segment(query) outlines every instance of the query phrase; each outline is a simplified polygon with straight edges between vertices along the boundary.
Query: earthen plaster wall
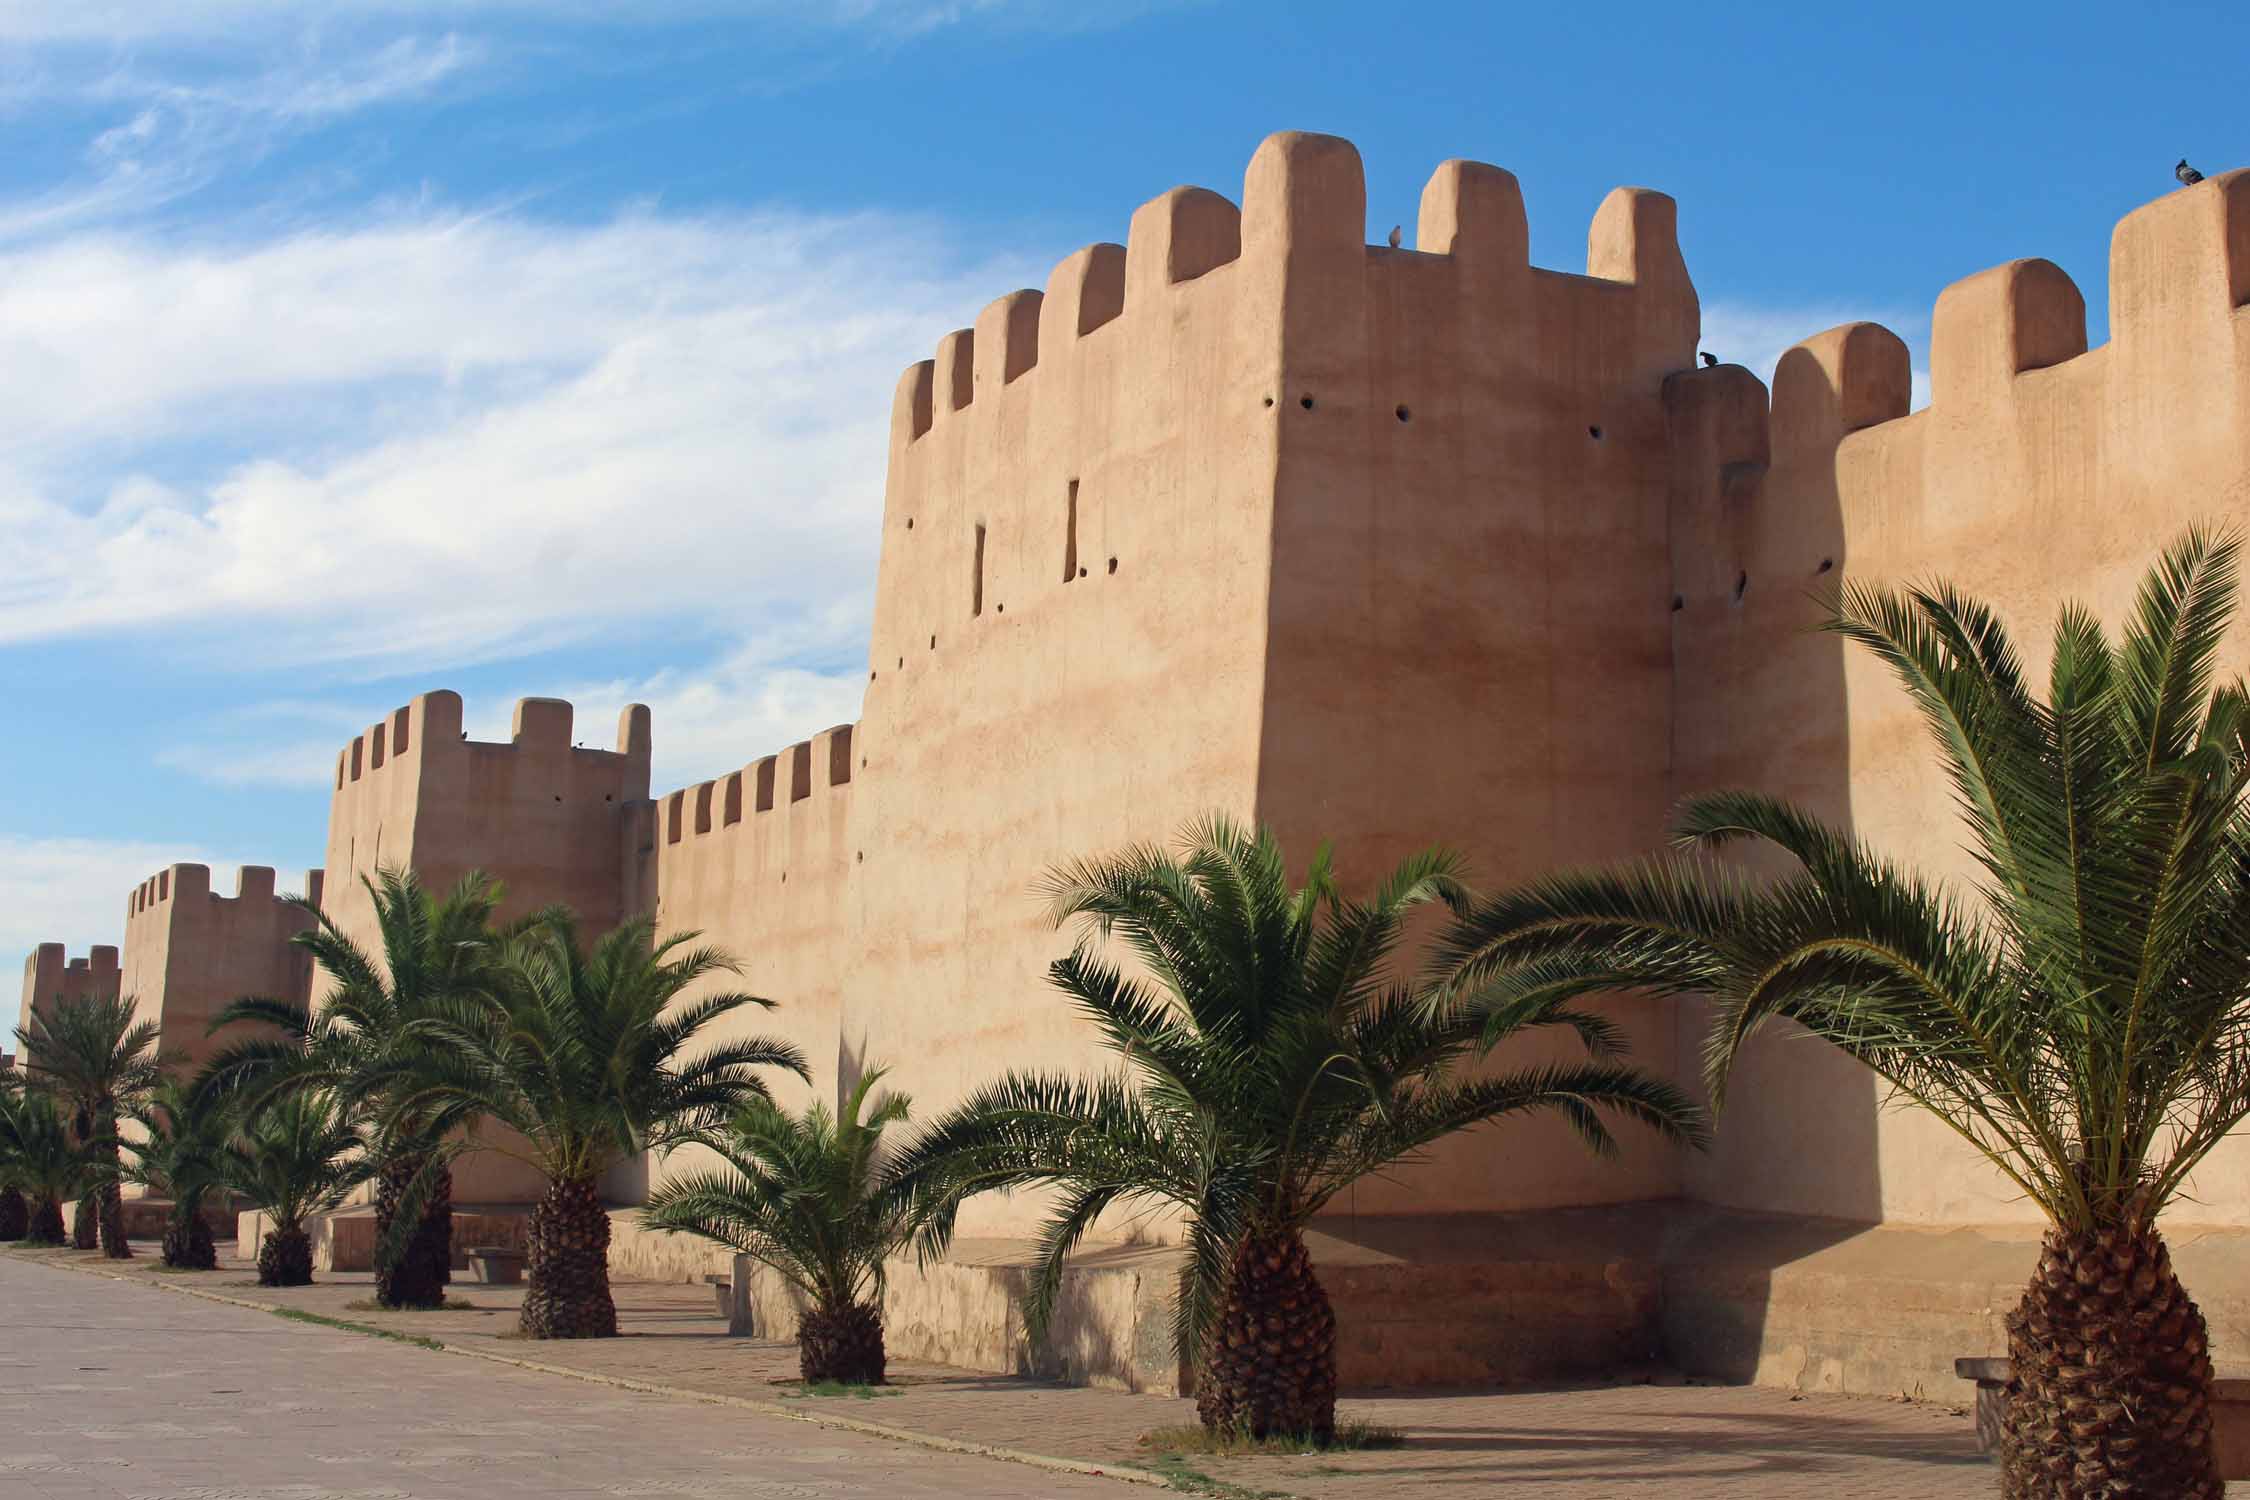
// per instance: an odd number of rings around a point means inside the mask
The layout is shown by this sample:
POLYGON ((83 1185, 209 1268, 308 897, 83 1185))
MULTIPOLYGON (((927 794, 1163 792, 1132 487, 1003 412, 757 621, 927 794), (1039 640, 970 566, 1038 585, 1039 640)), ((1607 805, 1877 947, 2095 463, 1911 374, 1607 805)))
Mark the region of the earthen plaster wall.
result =
MULTIPOLYGON (((636 704, 621 713, 615 750, 589 750, 574 743, 572 705, 545 697, 518 700, 509 744, 470 741, 464 733, 462 699, 450 690, 423 694, 358 736, 338 754, 327 845, 325 910, 345 933, 371 952, 381 953, 367 881, 385 867, 412 868, 426 889, 442 894, 473 870, 495 875, 504 883, 503 921, 558 902, 575 910, 589 941, 639 908, 625 899, 633 861, 627 841, 649 796, 649 712, 636 704)), ((528 1165, 495 1151, 462 1158, 454 1170, 454 1195, 459 1202, 529 1201, 543 1186, 528 1165)))
POLYGON ((310 994, 310 958, 289 940, 314 919, 288 895, 302 895, 317 905, 322 897, 322 872, 308 872, 298 892, 279 893, 271 867, 241 866, 233 897, 214 894, 207 865, 175 864, 146 878, 128 897, 121 991, 134 1000, 138 1016, 159 1026, 158 1049, 167 1060, 190 1072, 227 1041, 209 1034, 209 1025, 228 1004, 246 995, 303 1002, 310 994))
MULTIPOLYGON (((2058 604, 2081 599, 2115 632, 2156 553, 2195 521, 2239 526, 2250 511, 2250 172, 2235 172, 2168 195, 2122 220, 2112 238, 2109 343, 2089 351, 2082 296, 2061 269, 2043 260, 2016 261, 1955 283, 1938 300, 1931 333, 1931 405, 1909 415, 1905 346, 1873 324, 1834 329, 1790 351, 1777 368, 1770 412, 1759 384, 1741 371, 1700 371, 1674 381, 1671 409, 1685 452, 1672 531, 1678 592, 1675 793, 1736 784, 1800 797, 1881 851, 1959 881, 1974 871, 1934 747, 1904 694, 1871 656, 1816 633, 1816 590, 1839 574, 1870 582, 1950 581, 1997 606, 2024 650, 2030 681, 2043 684, 2058 604)), ((2029 1221, 2036 1212, 1942 1126, 1917 1110, 1880 1110, 1869 1077, 1833 1050, 1777 1034, 1737 1082, 1716 1151, 1687 1166, 1692 1191, 1722 1205, 1917 1223, 2029 1221)), ((2175 1215, 2185 1222, 2250 1223, 2250 1149, 2235 1141, 2213 1156, 2175 1215)), ((2250 631, 2236 625, 2223 668, 2250 669, 2250 631)), ((1700 1017, 1682 1012, 1681 1057, 1694 1056, 1700 1017)))
MULTIPOLYGON (((17 1024, 28 1032, 34 1017, 47 1018, 59 1002, 116 998, 120 992, 121 965, 118 947, 94 944, 85 958, 69 959, 64 943, 40 943, 25 960, 24 979, 17 1024)), ((25 1046, 16 1058, 16 1067, 27 1071, 37 1066, 36 1050, 25 1046)), ((11 1036, 9 1046, 19 1046, 11 1036)))
MULTIPOLYGON (((1611 195, 1589 235, 1588 276, 1533 269, 1515 179, 1479 163, 1447 162, 1425 190, 1414 251, 1369 246, 1358 154, 1334 137, 1282 135, 1259 148, 1239 207, 1204 188, 1176 188, 1135 212, 1126 245, 1092 245, 1061 262, 1044 289, 1001 297, 897 389, 869 686, 833 815, 819 801, 729 822, 733 777, 662 798, 651 882, 664 925, 693 924, 746 958, 752 985, 789 1007, 776 1021, 844 1073, 881 1061, 927 1116, 1005 1068, 1108 1066, 1087 1025, 1044 979, 1068 940, 1049 929, 1036 886, 1051 865, 1171 834, 1213 808, 1274 823, 1301 866, 1331 837, 1347 878, 1364 884, 1416 847, 1453 841, 1490 880, 1633 850, 1662 816, 1668 673, 1666 375, 1692 362, 1698 317, 1665 197, 1630 189, 1611 195)), ((1677 1191, 1676 1157, 1639 1137, 1622 1165, 1593 1166, 1559 1131, 1536 1125, 1466 1140, 1399 1184, 1362 1189, 1345 1211, 1407 1212, 1601 1201, 1677 1191)), ((1650 1062, 1670 1066, 1673 1028, 1645 1005, 1619 1006, 1650 1062)), ((1029 1199, 974 1204, 971 1229, 1023 1231, 1043 1212, 1029 1199)))

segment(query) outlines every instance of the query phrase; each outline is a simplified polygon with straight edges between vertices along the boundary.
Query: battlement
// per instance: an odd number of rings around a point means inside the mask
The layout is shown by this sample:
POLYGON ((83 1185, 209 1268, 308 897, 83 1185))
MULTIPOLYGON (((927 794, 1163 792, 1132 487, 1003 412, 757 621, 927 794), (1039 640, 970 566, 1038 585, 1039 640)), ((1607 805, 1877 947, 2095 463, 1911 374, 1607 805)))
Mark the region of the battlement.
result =
POLYGON ((727 830, 747 819, 782 809, 852 781, 855 725, 843 724, 747 764, 743 769, 666 794, 658 803, 662 842, 668 845, 727 830))
POLYGON ((224 904, 241 903, 276 903, 295 907, 300 901, 318 908, 323 893, 324 873, 321 869, 308 869, 295 893, 278 893, 276 871, 271 867, 247 865, 238 868, 235 894, 221 897, 212 891, 210 867, 202 864, 176 863, 145 878, 128 896, 127 925, 148 914, 163 914, 157 909, 200 898, 224 904))
POLYGON ((1247 265, 1245 294, 1287 297, 1293 276, 1310 276, 1325 283, 1337 268, 1364 273, 1363 300, 1381 299, 1384 274, 1405 274, 1412 261, 1442 257, 1482 281, 1539 275, 1545 295, 1569 296, 1565 282, 1598 281, 1643 291, 1648 320, 1692 341, 1697 324, 1696 300, 1678 249, 1674 200, 1646 189, 1618 188, 1604 201, 1590 227, 1585 275, 1533 270, 1523 200, 1515 176, 1496 166, 1458 159, 1439 164, 1421 193, 1413 250, 1364 244, 1365 186, 1357 151, 1336 137, 1285 131, 1262 142, 1246 173, 1242 206, 1205 187, 1177 186, 1132 213, 1126 244, 1095 243, 1061 260, 1042 290, 1020 289, 988 303, 971 325, 943 336, 932 358, 908 367, 893 394, 893 453, 1030 377, 1076 356, 1077 345, 1121 318, 1168 320, 1177 316, 1174 288, 1247 265))
POLYGON ((866 716, 888 746, 955 716, 961 678, 953 655, 1010 639, 1009 656, 1038 651, 1060 609, 1096 636, 1155 635, 1183 626, 1175 607, 1189 590, 1238 601, 1237 628, 1250 628, 1289 527, 1324 519, 1308 499, 1342 475, 1385 487, 1398 525, 1459 525, 1465 496, 1529 488, 1507 473, 1633 468, 1623 455, 1662 437, 1661 380, 1694 362, 1700 307, 1678 246, 1674 201, 1638 187, 1611 191, 1589 226, 1584 274, 1532 267, 1523 197, 1513 174, 1482 162, 1447 160, 1430 175, 1413 218, 1414 249, 1367 244, 1367 194, 1358 151, 1338 137, 1292 132, 1269 136, 1249 160, 1238 204, 1208 187, 1175 187, 1133 212, 1124 243, 1089 244, 1057 262, 1043 289, 1007 292, 902 374, 896 388, 866 716))
POLYGON ((589 750, 572 742, 573 705, 558 699, 530 697, 517 700, 509 742, 469 741, 463 727, 463 705, 458 693, 441 690, 420 695, 351 740, 338 755, 335 788, 340 792, 387 767, 452 760, 462 756, 513 750, 530 757, 554 757, 565 753, 621 761, 621 788, 629 792, 637 772, 641 797, 645 797, 651 745, 650 713, 644 705, 630 705, 620 713, 615 751, 589 750))

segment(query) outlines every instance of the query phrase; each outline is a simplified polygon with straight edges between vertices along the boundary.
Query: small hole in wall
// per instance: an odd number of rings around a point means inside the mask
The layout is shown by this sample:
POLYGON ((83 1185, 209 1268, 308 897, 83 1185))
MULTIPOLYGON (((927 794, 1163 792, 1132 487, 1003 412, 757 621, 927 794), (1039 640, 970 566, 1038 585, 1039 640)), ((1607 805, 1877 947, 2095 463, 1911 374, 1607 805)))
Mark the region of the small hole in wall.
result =
POLYGON ((995 613, 1004 613, 1005 608, 1004 604, 995 604, 995 613))
POLYGON ((1410 420, 1411 413, 1406 405, 1402 404, 1395 408, 1395 416, 1399 422, 1404 423, 1410 420))
POLYGON ((783 871, 780 876, 780 883, 786 883, 788 878, 786 871, 783 871))
POLYGON ((1598 441, 1602 439, 1603 435, 1603 429, 1598 425, 1589 425, 1588 430, 1590 438, 1598 441))
POLYGON ((1733 591, 1733 597, 1736 602, 1741 602, 1744 597, 1747 586, 1747 572, 1739 572, 1733 591))
POLYGON ((903 670, 903 656, 897 658, 897 668, 903 670))
POLYGON ((1834 562, 1832 558, 1824 558, 1819 565, 1817 572, 1823 574, 1832 570, 1834 566, 1834 562))
POLYGON ((1314 407, 1314 398, 1308 394, 1300 397, 1300 404, 1303 409, 1311 411, 1314 407))
POLYGON ((1263 407, 1270 408, 1275 405, 1275 401, 1273 397, 1269 395, 1263 398, 1263 407))
POLYGON ((1681 612, 1684 608, 1684 597, 1676 593, 1672 598, 1670 608, 1673 613, 1681 612))
POLYGON ((863 770, 866 768, 868 764, 867 758, 863 756, 861 764, 863 770))
POLYGON ((1107 566, 1108 573, 1113 575, 1117 572, 1119 563, 1117 557, 1113 556, 1108 559, 1107 566))
POLYGON ((914 518, 908 517, 905 523, 906 529, 911 530, 914 528, 914 518))
POLYGON ((1081 567, 1078 571, 1078 577, 1083 578, 1088 576, 1088 569, 1081 567))
POLYGON ((855 855, 855 863, 864 863, 864 851, 858 851, 855 855))
POLYGON ((937 636, 934 634, 929 637, 929 649, 934 650, 937 645, 937 636))
POLYGON ((560 803, 564 800, 560 794, 554 796, 553 800, 557 803, 560 803))
POLYGON ((876 680, 878 675, 875 670, 871 670, 869 675, 871 682, 876 680))

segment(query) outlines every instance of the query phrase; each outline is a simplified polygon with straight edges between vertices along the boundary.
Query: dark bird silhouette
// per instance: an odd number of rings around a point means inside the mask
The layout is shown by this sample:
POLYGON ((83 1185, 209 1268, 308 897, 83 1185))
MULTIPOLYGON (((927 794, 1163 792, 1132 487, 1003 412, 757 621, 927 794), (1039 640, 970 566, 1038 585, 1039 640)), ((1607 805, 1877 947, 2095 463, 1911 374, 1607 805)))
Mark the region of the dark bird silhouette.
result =
POLYGON ((1716 367, 1719 362, 1717 356, 1708 352, 1702 352, 1701 358, 1704 368, 1716 367))
POLYGON ((2175 167, 2175 176, 2182 185, 2191 186, 2204 181, 2204 175, 2189 164, 2183 157, 2175 167))
POLYGON ((1395 249, 1400 247, 1402 243, 1402 225, 1394 225, 1388 236, 1388 246, 1395 249))

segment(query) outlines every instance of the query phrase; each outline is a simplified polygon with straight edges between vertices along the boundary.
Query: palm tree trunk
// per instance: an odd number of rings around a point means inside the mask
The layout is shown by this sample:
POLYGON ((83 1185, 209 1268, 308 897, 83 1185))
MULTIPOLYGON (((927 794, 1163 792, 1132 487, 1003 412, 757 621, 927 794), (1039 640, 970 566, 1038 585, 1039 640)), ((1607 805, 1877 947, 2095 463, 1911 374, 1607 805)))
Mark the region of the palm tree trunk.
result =
POLYGON ((313 1254, 310 1236, 300 1223, 292 1223, 269 1230, 262 1239, 258 1262, 258 1285, 279 1287, 309 1285, 313 1279, 313 1254))
POLYGON ((1206 1344, 1197 1378, 1197 1411, 1206 1430, 1262 1437, 1279 1434, 1325 1444, 1334 1438, 1336 1390, 1335 1317, 1300 1234, 1293 1229, 1280 1235, 1248 1235, 1234 1251, 1216 1324, 1206 1344))
POLYGON ((885 1384, 886 1358, 880 1310, 871 1304, 839 1301, 818 1304, 803 1315, 798 1332, 801 1377, 806 1383, 885 1384))
POLYGON ((64 1225, 59 1201, 51 1197, 41 1197, 33 1208, 25 1237, 27 1242, 39 1245, 59 1246, 65 1243, 64 1225))
POLYGON ((13 1185, 0 1190, 0 1242, 20 1241, 26 1237, 30 1216, 29 1206, 22 1192, 13 1185))
POLYGON ((128 1243, 122 1211, 121 1188, 113 1179, 102 1186, 99 1192, 99 1217, 98 1226, 100 1246, 107 1258, 117 1260, 132 1258, 133 1254, 128 1243))
POLYGON ((2003 1487, 2010 1500, 2205 1500, 2225 1493, 2214 1457, 2209 1403, 2212 1372, 2205 1319, 2174 1273, 2164 1241, 2152 1225, 2133 1223, 2089 1231, 2050 1230, 2035 1277, 2007 1323, 2014 1378, 2008 1390, 2003 1433, 2003 1487))
POLYGON ((390 1230, 410 1186, 429 1160, 426 1152, 395 1157, 385 1163, 377 1179, 376 1210, 377 1262, 376 1269, 377 1301, 386 1308, 443 1306, 450 1275, 452 1248, 451 1177, 449 1167, 436 1169, 419 1221, 402 1254, 393 1262, 387 1262, 382 1248, 390 1241, 390 1230))
POLYGON ((175 1204, 163 1239, 162 1252, 163 1264, 174 1269, 193 1270, 216 1270, 215 1244, 209 1227, 200 1210, 185 1204, 175 1204))
POLYGON ((520 1319, 521 1333, 532 1338, 580 1338, 616 1336, 618 1328, 606 1261, 611 1232, 609 1219, 590 1177, 553 1181, 532 1214, 528 1229, 527 1286, 520 1319))
POLYGON ((80 1193, 74 1204, 71 1218, 70 1241, 74 1249, 88 1251, 97 1249, 99 1245, 98 1225, 100 1214, 99 1189, 88 1188, 80 1193))

